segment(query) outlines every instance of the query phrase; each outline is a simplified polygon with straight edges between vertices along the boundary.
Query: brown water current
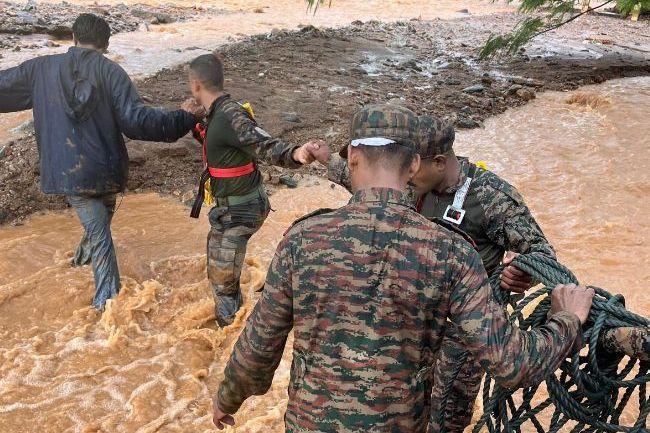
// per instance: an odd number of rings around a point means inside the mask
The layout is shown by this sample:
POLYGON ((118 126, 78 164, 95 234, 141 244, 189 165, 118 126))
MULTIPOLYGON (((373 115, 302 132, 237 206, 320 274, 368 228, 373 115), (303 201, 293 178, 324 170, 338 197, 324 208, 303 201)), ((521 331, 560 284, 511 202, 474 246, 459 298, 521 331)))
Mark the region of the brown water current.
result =
MULTIPOLYGON (((188 218, 188 209, 170 199, 151 194, 127 195, 117 212, 113 226, 124 289, 101 316, 88 306, 94 289, 90 267, 70 268, 68 263, 82 230, 73 212, 33 216, 24 226, 0 228, 0 433, 49 432, 92 433, 211 432, 211 396, 215 392, 233 344, 254 302, 274 249, 291 220, 319 207, 338 207, 347 201, 348 193, 322 179, 316 184, 278 192, 270 198, 274 209, 261 231, 252 238, 242 279, 247 301, 235 324, 222 332, 213 326, 213 302, 205 276, 205 239, 208 229, 205 209, 199 221, 188 218)), ((649 279, 648 213, 650 124, 650 78, 617 80, 571 93, 546 93, 521 109, 511 110, 487 122, 484 129, 458 134, 458 152, 482 161, 519 188, 563 260, 583 281, 626 295, 628 308, 645 315, 650 315, 650 300, 645 287, 649 279)), ((249 399, 236 416, 237 432, 282 432, 290 358, 286 351, 269 394, 249 399)))

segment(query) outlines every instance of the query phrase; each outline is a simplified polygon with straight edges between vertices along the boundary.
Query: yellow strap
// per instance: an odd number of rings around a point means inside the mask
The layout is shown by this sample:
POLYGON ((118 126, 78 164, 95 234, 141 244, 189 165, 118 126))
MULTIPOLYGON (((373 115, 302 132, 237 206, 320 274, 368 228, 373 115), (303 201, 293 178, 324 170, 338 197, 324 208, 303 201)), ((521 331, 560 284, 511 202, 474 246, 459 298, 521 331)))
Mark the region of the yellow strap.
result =
POLYGON ((254 112, 251 104, 249 103, 251 102, 246 102, 240 105, 247 111, 250 116, 250 117, 254 119, 254 112))
POLYGON ((476 164, 476 167, 480 168, 487 171, 488 170, 487 165, 485 161, 476 161, 475 166, 476 164))
POLYGON ((211 189, 211 179, 209 179, 205 182, 204 187, 204 202, 206 205, 210 205, 214 204, 214 200, 213 195, 211 189))

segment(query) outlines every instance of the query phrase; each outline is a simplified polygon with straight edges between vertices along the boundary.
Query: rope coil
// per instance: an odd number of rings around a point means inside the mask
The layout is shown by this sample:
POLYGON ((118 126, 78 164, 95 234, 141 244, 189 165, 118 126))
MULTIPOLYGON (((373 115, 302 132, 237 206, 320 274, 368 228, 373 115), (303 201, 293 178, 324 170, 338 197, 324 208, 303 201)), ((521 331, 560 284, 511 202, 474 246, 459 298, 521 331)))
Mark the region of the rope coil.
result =
MULTIPOLYGON (((613 295, 601 288, 593 287, 596 293, 587 323, 583 326, 583 341, 588 343, 588 352, 585 357, 576 352, 571 359, 563 362, 558 371, 545 379, 548 397, 534 407, 533 400, 541 384, 526 388, 521 391, 520 404, 515 404, 515 392, 502 388, 487 374, 483 386, 483 397, 484 413, 474 427, 473 433, 479 433, 485 426, 490 433, 521 433, 521 426, 529 420, 538 433, 556 433, 570 421, 578 422, 570 433, 613 432, 650 433, 646 425, 650 409, 650 399, 647 394, 647 386, 650 381, 650 362, 632 358, 619 370, 619 364, 625 355, 610 353, 599 347, 600 336, 609 329, 624 327, 650 328, 650 320, 625 309, 622 295, 613 295), (622 425, 620 419, 624 409, 631 401, 636 390, 638 394, 639 415, 633 425, 622 425), (554 410, 548 427, 544 427, 537 417, 543 411, 552 406, 554 410), (626 379, 636 369, 635 378, 626 379)), ((544 324, 551 306, 550 293, 557 284, 578 284, 578 280, 570 270, 556 261, 541 254, 535 253, 516 257, 512 264, 530 275, 544 287, 516 302, 499 288, 501 271, 494 272, 490 280, 496 297, 505 307, 508 303, 515 308, 509 319, 522 330, 527 331, 544 324), (524 318, 523 309, 544 295, 532 312, 524 318)), ((445 407, 449 397, 444 394, 442 410, 444 419, 445 407)), ((455 369, 451 382, 455 381, 459 369, 455 369)), ((446 393, 452 386, 445 386, 446 393)))

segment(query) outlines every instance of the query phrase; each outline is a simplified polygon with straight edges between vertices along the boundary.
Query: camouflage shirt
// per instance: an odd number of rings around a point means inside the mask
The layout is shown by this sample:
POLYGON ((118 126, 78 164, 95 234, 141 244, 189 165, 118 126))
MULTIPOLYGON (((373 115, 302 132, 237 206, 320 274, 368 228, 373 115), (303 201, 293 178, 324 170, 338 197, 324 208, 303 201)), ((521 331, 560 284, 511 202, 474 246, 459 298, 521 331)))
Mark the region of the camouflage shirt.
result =
MULTIPOLYGON (((274 165, 291 168, 302 166, 293 160, 292 155, 293 151, 297 146, 273 138, 252 119, 241 105, 230 99, 229 95, 225 95, 215 100, 207 117, 206 151, 209 167, 220 168, 228 168, 241 166, 261 160, 274 165)), ((237 196, 247 194, 262 183, 262 175, 258 169, 252 173, 241 177, 213 179, 212 184, 213 194, 217 197, 237 196)))
POLYGON ((287 432, 425 432, 427 421, 425 404, 429 390, 429 373, 449 319, 459 327, 463 342, 502 385, 511 388, 538 381, 558 366, 571 350, 580 329, 579 319, 568 312, 551 316, 547 324, 527 334, 509 324, 502 307, 494 299, 485 271, 475 250, 459 236, 429 221, 413 210, 406 193, 389 189, 370 189, 355 193, 349 204, 333 212, 308 218, 295 225, 280 242, 268 273, 265 289, 235 346, 217 395, 217 405, 225 413, 235 413, 248 396, 263 394, 269 389, 290 331, 294 330, 293 359, 288 393, 289 399, 285 420, 287 432))
MULTIPOLYGON (((491 274, 500 263, 506 250, 521 253, 539 252, 555 258, 555 252, 530 212, 523 199, 515 188, 492 172, 477 167, 465 158, 459 158, 460 174, 458 183, 441 194, 432 191, 422 197, 417 210, 429 219, 442 218, 447 207, 453 203, 455 194, 459 187, 464 184, 471 171, 472 179, 463 208, 467 212, 459 227, 473 239, 487 271, 491 274)), ((328 168, 329 179, 350 189, 349 172, 346 160, 335 154, 331 158, 328 168)))

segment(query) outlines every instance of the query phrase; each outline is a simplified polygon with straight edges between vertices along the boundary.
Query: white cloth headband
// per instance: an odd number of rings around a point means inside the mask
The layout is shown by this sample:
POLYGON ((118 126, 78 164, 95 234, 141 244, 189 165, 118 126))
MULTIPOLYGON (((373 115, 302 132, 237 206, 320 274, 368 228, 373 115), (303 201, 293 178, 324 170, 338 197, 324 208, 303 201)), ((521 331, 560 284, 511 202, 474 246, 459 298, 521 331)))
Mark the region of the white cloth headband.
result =
POLYGON ((350 145, 355 147, 360 145, 373 146, 385 146, 390 144, 397 143, 395 141, 387 138, 381 137, 366 137, 368 138, 363 138, 352 140, 350 143, 350 145))

